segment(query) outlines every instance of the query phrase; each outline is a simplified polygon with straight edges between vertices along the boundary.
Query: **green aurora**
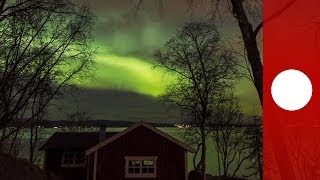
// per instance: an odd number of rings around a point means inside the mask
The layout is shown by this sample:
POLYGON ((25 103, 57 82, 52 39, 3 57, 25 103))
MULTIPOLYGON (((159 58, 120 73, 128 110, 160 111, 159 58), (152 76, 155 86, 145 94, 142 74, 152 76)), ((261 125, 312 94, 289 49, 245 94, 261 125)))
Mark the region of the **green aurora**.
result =
MULTIPOLYGON (((154 97, 158 96, 165 91, 166 85, 174 81, 174 77, 170 74, 166 74, 164 69, 154 68, 153 52, 163 46, 165 42, 187 18, 186 11, 181 10, 179 3, 175 4, 167 3, 167 15, 159 19, 158 14, 152 14, 151 10, 134 16, 130 13, 132 9, 132 4, 113 0, 109 2, 100 0, 96 0, 93 5, 97 18, 97 22, 95 26, 95 41, 94 46, 98 49, 95 57, 94 76, 86 79, 81 79, 79 86, 84 88, 106 90, 130 91, 154 97)), ((253 113, 260 112, 259 108, 259 99, 252 83, 245 79, 237 82, 235 92, 239 98, 245 112, 253 113)), ((229 28, 223 32, 235 34, 229 30, 234 28, 229 28)))
POLYGON ((95 71, 95 76, 90 79, 81 85, 91 88, 108 89, 116 89, 132 91, 148 95, 157 96, 164 92, 166 85, 174 80, 173 77, 168 75, 164 70, 154 67, 154 65, 147 60, 141 58, 135 57, 125 56, 110 54, 106 54, 104 55, 98 54, 95 59, 96 64, 95 71))
MULTIPOLYGON (((163 69, 155 68, 152 60, 131 56, 126 56, 109 53, 104 54, 102 53, 96 55, 95 61, 94 76, 82 81, 81 82, 80 86, 87 88, 98 89, 105 89, 122 90, 135 92, 156 97, 164 93, 167 85, 175 81, 173 74, 169 74, 163 69)), ((244 111, 248 113, 258 113, 261 111, 257 107, 259 103, 256 92, 252 83, 244 79, 237 82, 235 92, 239 98, 244 111)))

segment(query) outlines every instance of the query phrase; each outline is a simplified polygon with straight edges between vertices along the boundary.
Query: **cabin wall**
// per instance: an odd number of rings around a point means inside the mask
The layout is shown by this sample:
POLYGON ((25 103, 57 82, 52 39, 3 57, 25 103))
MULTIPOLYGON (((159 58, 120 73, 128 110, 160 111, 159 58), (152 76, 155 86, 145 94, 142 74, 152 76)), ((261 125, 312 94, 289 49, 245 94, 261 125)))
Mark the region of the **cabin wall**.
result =
POLYGON ((87 180, 93 180, 94 170, 94 153, 93 153, 87 156, 87 180))
POLYGON ((45 168, 47 171, 51 171, 58 175, 58 172, 60 172, 62 157, 62 153, 64 152, 57 150, 47 150, 45 154, 46 154, 45 159, 45 168))
MULTIPOLYGON (((158 156, 157 163, 157 178, 151 178, 149 179, 156 180, 181 180, 185 179, 185 150, 179 146, 163 137, 144 127, 139 127, 116 140, 104 147, 98 150, 97 175, 97 180, 106 180, 125 179, 125 156, 158 156)), ((138 179, 132 178, 127 179, 134 180, 138 179)), ((148 180, 149 178, 143 178, 144 180, 148 180)))
POLYGON ((64 151, 60 150, 47 150, 45 154, 46 154, 45 159, 45 166, 44 166, 46 171, 50 171, 64 180, 86 180, 87 176, 87 168, 85 167, 61 167, 62 159, 62 155, 64 151))

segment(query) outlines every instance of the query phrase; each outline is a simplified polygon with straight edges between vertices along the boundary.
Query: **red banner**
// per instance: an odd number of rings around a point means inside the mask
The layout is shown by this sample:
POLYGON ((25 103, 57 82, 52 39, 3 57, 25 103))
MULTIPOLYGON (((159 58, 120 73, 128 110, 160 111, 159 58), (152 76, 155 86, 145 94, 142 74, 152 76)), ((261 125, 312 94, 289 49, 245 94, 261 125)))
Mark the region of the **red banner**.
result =
MULTIPOLYGON (((303 180, 320 179, 320 74, 320 0, 264 0, 264 16, 265 22, 263 31, 264 43, 264 56, 263 60, 264 70, 264 154, 264 180, 303 180), (305 74, 310 80, 312 84, 312 96, 310 100, 303 108, 295 110, 286 110, 280 107, 276 104, 275 95, 271 93, 272 84, 277 76, 282 72, 289 69, 297 70, 305 74)), ((296 92, 294 88, 287 88, 287 93, 296 92)), ((301 89, 307 91, 307 87, 302 86, 301 89)), ((290 80, 293 84, 297 82, 290 80)), ((295 102, 295 97, 291 99, 295 102)))

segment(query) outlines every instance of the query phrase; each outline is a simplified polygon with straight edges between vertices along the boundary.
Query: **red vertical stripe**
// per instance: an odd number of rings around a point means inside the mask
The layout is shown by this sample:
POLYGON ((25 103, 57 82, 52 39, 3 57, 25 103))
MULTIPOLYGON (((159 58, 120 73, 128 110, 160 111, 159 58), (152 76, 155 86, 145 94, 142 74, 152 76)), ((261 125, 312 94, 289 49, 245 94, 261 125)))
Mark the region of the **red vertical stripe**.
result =
POLYGON ((268 23, 264 24, 264 110, 264 180, 275 180, 279 179, 286 180, 320 179, 320 76, 320 0, 298 0, 294 1, 286 0, 264 0, 264 18, 273 17, 268 23), (282 109, 275 104, 271 95, 271 84, 276 75, 287 69, 294 69, 299 70, 306 74, 311 80, 313 87, 313 94, 310 102, 303 109, 291 112, 282 109), (290 4, 280 15, 275 13, 279 10, 290 4))

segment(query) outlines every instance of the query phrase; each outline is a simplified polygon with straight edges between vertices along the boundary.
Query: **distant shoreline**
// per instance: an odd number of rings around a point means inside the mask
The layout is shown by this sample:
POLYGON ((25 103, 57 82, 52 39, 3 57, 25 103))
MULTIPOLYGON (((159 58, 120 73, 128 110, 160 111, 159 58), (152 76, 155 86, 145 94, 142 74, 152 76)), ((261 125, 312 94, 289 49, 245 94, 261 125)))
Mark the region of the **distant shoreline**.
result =
MULTIPOLYGON (((43 120, 42 122, 36 123, 33 122, 33 126, 39 126, 43 128, 47 128, 64 127, 99 127, 103 126, 108 127, 129 127, 135 123, 137 122, 135 121, 129 121, 109 120, 92 120, 80 121, 60 120, 43 120)), ((150 123, 146 122, 149 124, 156 127, 175 127, 175 125, 174 124, 164 123, 150 123)), ((23 127, 30 127, 30 123, 26 123, 23 127)), ((10 126, 13 127, 15 127, 15 125, 10 126)))

